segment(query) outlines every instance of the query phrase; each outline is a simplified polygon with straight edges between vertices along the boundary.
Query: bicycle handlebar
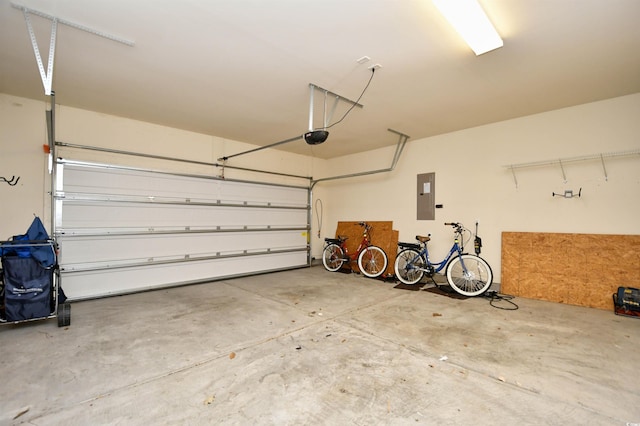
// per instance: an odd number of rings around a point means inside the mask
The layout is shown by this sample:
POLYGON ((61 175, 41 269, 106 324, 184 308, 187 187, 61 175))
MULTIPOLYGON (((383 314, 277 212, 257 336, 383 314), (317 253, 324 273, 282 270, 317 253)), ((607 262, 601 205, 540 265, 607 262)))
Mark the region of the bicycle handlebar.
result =
POLYGON ((462 223, 456 222, 444 222, 445 226, 451 226, 454 228, 454 232, 462 234, 465 230, 467 230, 462 223))

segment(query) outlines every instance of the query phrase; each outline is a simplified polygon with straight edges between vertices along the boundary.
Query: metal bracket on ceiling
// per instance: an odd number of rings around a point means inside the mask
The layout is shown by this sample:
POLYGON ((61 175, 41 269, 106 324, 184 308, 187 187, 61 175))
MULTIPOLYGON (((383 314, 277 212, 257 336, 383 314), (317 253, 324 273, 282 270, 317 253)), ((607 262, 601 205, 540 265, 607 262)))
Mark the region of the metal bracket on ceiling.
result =
POLYGON ((95 35, 132 47, 135 45, 136 42, 98 30, 61 18, 21 5, 12 2, 11 5, 15 8, 21 10, 26 13, 30 13, 52 21, 55 20, 60 24, 64 25, 95 35))
MULTIPOLYGON (((309 131, 313 131, 314 101, 314 94, 316 90, 323 92, 325 97, 324 106, 323 128, 327 127, 328 120, 326 110, 327 97, 330 96, 335 97, 334 105, 332 108, 331 115, 333 114, 339 101, 343 101, 352 105, 352 107, 358 107, 363 108, 363 105, 316 85, 309 83, 310 91, 309 122, 309 131)), ((217 159, 225 164, 228 159, 262 150, 284 144, 296 141, 305 137, 301 135, 256 148, 219 158, 217 159)))
POLYGON ((63 19, 14 3, 11 3, 12 7, 23 11, 23 13, 40 73, 45 93, 49 97, 52 93, 53 70, 58 23, 64 25, 77 29, 130 46, 134 46, 134 42, 118 37, 63 19), (47 71, 45 72, 44 66, 30 18, 30 13, 52 21, 47 71))
POLYGON ((340 100, 352 105, 352 107, 356 107, 363 108, 363 105, 357 102, 344 97, 314 84, 310 83, 309 85, 310 91, 309 121, 309 132, 314 130, 313 122, 314 116, 314 94, 317 89, 324 94, 323 111, 323 130, 327 127, 329 122, 330 122, 340 100), (327 101, 328 97, 333 97, 334 99, 333 105, 329 114, 327 116, 327 101))
POLYGON ((42 60, 33 28, 31 22, 28 9, 24 8, 23 11, 24 16, 27 27, 38 66, 44 88, 45 95, 50 96, 52 92, 52 83, 55 49, 57 29, 57 24, 58 22, 56 18, 52 19, 49 53, 48 58, 48 67, 46 72, 45 72, 42 60))

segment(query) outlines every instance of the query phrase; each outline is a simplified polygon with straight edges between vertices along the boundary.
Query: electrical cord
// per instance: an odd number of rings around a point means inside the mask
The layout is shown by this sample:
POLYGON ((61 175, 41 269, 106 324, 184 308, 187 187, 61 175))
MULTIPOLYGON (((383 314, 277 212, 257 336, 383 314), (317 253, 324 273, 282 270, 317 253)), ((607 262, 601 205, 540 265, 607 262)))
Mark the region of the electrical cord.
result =
POLYGON ((461 239, 461 248, 462 246, 464 251, 464 247, 471 241, 473 235, 472 231, 466 228, 467 227, 462 227, 463 231, 460 235, 461 239), (468 236, 466 240, 465 239, 465 232, 468 236))
POLYGON ((491 306, 498 309, 507 310, 516 310, 520 307, 515 303, 511 300, 516 296, 506 295, 502 295, 495 291, 488 291, 482 296, 489 299, 491 306), (513 306, 502 307, 494 305, 494 301, 505 301, 513 306))
POLYGON ((339 120, 328 126, 322 129, 315 129, 318 130, 325 130, 330 128, 338 124, 343 121, 346 117, 353 109, 359 102, 362 97, 368 88, 372 80, 375 73, 375 68, 371 68, 372 73, 365 87, 358 98, 339 120))

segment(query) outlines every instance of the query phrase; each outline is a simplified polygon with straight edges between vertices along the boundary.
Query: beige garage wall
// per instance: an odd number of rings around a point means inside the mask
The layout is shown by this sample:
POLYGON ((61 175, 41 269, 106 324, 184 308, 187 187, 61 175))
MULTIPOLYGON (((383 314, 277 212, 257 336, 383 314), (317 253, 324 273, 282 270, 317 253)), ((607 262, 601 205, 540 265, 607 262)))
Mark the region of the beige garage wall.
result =
MULTIPOLYGON (((459 221, 472 228, 478 219, 484 244, 483 255, 493 267, 496 280, 500 280, 500 235, 504 231, 640 234, 640 156, 605 159, 606 174, 599 160, 565 164, 566 183, 559 165, 516 170, 518 186, 506 165, 640 149, 640 94, 636 94, 497 123, 435 137, 409 141, 394 172, 320 183, 313 188, 311 245, 313 257, 320 257, 323 238, 334 235, 338 221, 392 221, 402 240, 412 241, 416 234, 432 233, 432 252, 435 257, 443 256, 452 242, 450 229, 443 226, 444 221, 459 221), (416 174, 436 172, 436 203, 443 204, 434 221, 416 221, 416 174), (583 197, 570 199, 552 196, 552 192, 581 189, 583 197), (321 212, 322 216, 320 236, 317 230, 321 212)), ((48 178, 42 145, 47 143, 45 112, 46 101, 37 101, 0 94, 0 176, 20 176, 20 183, 14 187, 0 183, 0 240, 24 231, 35 214, 48 219, 48 178)), ((253 148, 249 144, 58 105, 56 109, 57 140, 69 143, 97 146, 214 162, 220 157, 253 148)), ((390 167, 395 146, 327 161, 270 149, 234 159, 232 165, 320 178, 390 167)), ((225 177, 299 184, 306 182, 264 175, 249 175, 227 169, 225 177)), ((114 156, 83 151, 79 158, 105 162, 117 161, 114 156)), ((118 158, 131 164, 154 167, 157 162, 118 158)), ((80 155, 72 150, 61 150, 62 155, 69 158, 80 155)), ((186 171, 204 172, 202 168, 187 166, 186 171)), ((221 171, 205 168, 208 173, 219 175, 221 171)))
MULTIPOLYGON (((337 221, 376 220, 392 220, 401 240, 412 241, 416 234, 432 233, 431 251, 435 258, 443 258, 451 244, 451 230, 442 224, 446 221, 460 221, 472 229, 477 219, 484 246, 482 256, 489 261, 499 282, 501 231, 631 234, 640 234, 640 155, 605 159, 606 177, 600 160, 564 164, 566 183, 559 165, 516 170, 517 186, 511 171, 505 165, 622 151, 640 150, 640 94, 636 94, 506 121, 430 138, 409 141, 395 171, 388 173, 339 181, 318 185, 327 188, 326 234, 334 232, 337 221), (443 204, 434 221, 417 221, 416 216, 416 174, 435 172, 436 203, 443 204), (577 192, 581 187, 583 196, 570 199, 551 196, 568 188, 577 192)), ((359 155, 340 158, 327 163, 326 175, 389 167, 395 148, 385 148, 359 155)))
POLYGON ((0 176, 8 178, 15 176, 20 178, 14 187, 0 181, 0 240, 4 240, 16 234, 24 233, 33 219, 34 214, 42 217, 47 201, 45 196, 46 192, 45 179, 47 164, 47 157, 44 153, 43 146, 47 140, 45 109, 45 103, 0 94, 0 176))

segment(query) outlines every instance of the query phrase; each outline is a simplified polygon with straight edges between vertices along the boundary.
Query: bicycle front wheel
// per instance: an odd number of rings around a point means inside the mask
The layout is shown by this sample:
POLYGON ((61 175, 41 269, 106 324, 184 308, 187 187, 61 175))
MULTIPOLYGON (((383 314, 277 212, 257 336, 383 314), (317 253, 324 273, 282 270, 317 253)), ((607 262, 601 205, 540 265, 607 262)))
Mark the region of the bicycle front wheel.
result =
POLYGON ((340 269, 345 261, 343 249, 339 245, 335 244, 329 244, 324 248, 322 257, 322 261, 325 269, 331 272, 334 272, 340 269))
POLYGON ((385 252, 380 248, 376 246, 368 246, 359 253, 358 260, 358 266, 361 272, 367 277, 374 278, 381 276, 386 270, 388 263, 388 258, 385 252))
POLYGON ((449 285, 457 292, 463 295, 471 297, 480 295, 486 292, 492 284, 493 276, 491 268, 486 261, 478 256, 467 254, 463 254, 453 259, 447 267, 446 274, 449 285))
POLYGON ((397 278, 403 283, 409 285, 413 285, 419 282, 424 277, 424 260, 418 251, 411 249, 404 249, 397 254, 394 266, 394 271, 397 278))

